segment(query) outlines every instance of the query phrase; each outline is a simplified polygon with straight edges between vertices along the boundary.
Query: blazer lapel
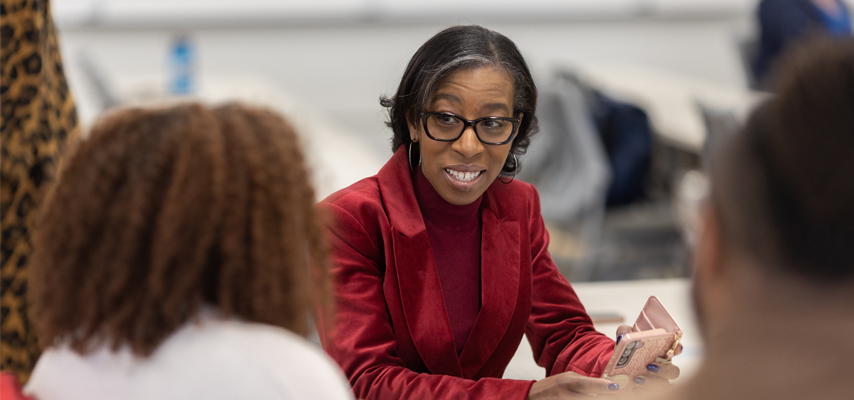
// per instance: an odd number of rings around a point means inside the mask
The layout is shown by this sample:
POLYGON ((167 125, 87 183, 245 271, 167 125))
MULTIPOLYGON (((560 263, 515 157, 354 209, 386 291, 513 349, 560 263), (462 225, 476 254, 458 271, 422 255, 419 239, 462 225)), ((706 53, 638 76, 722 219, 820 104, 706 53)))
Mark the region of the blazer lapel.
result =
POLYGON ((432 373, 456 376, 462 376, 460 365, 455 349, 454 340, 446 310, 438 273, 429 243, 429 239, 425 230, 411 238, 395 232, 394 245, 394 254, 401 299, 408 331, 423 361, 432 373))
POLYGON ((379 185, 392 229, 393 240, 394 267, 400 290, 400 296, 407 328, 420 357, 432 373, 456 376, 461 376, 461 371, 447 314, 438 273, 423 219, 414 192, 405 147, 401 147, 394 155, 391 162, 382 168, 378 175, 379 185))
MULTIPOLYGON (((460 363, 463 367, 463 377, 472 378, 490 358, 502 340, 510 324, 515 311, 519 288, 520 270, 520 229, 518 221, 501 220, 500 213, 496 215, 494 207, 499 206, 488 201, 482 213, 483 223, 481 253, 482 306, 474 325, 460 356, 460 363)), ((484 200, 491 200, 488 195, 484 200)))

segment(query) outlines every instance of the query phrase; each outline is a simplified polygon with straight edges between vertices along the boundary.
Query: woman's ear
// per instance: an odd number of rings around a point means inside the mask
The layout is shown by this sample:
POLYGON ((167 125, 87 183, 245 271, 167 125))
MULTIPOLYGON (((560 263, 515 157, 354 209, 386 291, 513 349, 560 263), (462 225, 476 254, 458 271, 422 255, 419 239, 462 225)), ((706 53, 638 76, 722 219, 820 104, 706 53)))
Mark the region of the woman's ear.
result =
POLYGON ((408 116, 407 117, 407 123, 409 131, 410 139, 414 142, 419 142, 421 138, 421 132, 419 128, 418 130, 418 124, 413 124, 413 123, 412 119, 408 116))

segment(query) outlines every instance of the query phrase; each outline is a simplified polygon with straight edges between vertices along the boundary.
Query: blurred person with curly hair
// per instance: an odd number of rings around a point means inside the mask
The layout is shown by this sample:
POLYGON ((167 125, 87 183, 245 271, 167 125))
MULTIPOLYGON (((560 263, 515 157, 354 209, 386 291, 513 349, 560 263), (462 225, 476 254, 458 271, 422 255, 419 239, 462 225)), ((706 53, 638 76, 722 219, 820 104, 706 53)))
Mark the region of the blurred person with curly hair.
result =
POLYGON ((329 309, 325 243, 313 205, 314 194, 295 132, 282 118, 270 111, 232 104, 214 108, 192 104, 159 109, 124 109, 103 118, 69 158, 40 215, 34 241, 35 252, 30 274, 33 319, 46 349, 24 391, 40 399, 284 399, 351 399, 344 376, 320 350, 306 341, 313 309, 329 309))

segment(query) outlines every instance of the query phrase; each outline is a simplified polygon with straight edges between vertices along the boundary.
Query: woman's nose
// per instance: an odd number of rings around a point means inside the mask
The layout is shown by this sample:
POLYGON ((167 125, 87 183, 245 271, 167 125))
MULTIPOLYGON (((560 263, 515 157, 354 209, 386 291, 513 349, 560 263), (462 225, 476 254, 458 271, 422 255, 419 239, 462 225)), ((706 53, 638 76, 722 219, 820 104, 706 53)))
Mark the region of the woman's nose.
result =
POLYGON ((483 144, 478 139, 472 126, 467 126, 461 137, 452 144, 452 148, 466 158, 472 158, 483 151, 483 144))

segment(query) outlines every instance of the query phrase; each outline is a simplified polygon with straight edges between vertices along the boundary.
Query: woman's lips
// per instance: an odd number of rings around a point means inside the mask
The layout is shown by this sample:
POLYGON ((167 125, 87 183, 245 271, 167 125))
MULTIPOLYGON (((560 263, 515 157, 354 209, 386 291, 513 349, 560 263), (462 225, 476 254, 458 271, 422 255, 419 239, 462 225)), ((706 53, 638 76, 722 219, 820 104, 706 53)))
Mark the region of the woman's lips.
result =
POLYGON ((464 170, 445 168, 444 171, 445 176, 451 186, 456 189, 462 191, 471 191, 477 185, 484 175, 485 170, 471 170, 469 167, 468 170, 464 170))

